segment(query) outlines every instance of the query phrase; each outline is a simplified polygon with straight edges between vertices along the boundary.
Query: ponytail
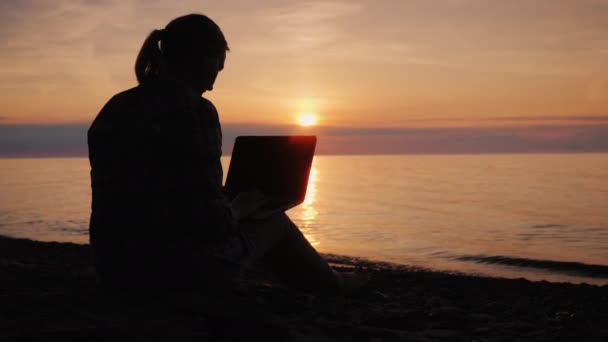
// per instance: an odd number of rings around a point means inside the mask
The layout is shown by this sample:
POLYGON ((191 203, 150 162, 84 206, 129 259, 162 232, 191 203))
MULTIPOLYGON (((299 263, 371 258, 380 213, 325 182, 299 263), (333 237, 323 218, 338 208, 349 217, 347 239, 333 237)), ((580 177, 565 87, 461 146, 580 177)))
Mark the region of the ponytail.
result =
POLYGON ((137 57, 135 65, 135 72, 138 82, 141 84, 156 78, 159 74, 162 66, 162 55, 159 44, 160 43, 163 32, 162 30, 154 30, 149 35, 144 42, 137 57))
POLYGON ((225 37, 217 24, 205 15, 199 14, 190 14, 173 19, 164 29, 152 31, 144 42, 137 57, 135 65, 135 72, 138 82, 142 84, 158 78, 165 69, 187 71, 198 63, 202 57, 217 57, 229 50, 225 37))

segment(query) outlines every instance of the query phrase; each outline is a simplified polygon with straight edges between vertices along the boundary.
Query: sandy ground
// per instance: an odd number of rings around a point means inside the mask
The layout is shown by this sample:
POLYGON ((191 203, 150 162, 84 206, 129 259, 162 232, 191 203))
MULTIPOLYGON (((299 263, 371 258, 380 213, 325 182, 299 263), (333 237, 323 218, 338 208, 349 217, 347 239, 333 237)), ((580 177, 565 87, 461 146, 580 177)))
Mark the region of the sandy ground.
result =
POLYGON ((270 280, 260 271, 251 272, 240 284, 209 295, 205 294, 112 295, 102 293, 91 266, 89 246, 59 243, 46 243, 0 237, 0 341, 48 340, 52 339, 94 341, 232 341, 236 340, 287 341, 586 341, 608 341, 608 286, 577 285, 477 277, 442 273, 330 255, 326 256, 339 269, 353 269, 370 274, 371 280, 367 289, 348 298, 320 298, 292 291, 270 280))

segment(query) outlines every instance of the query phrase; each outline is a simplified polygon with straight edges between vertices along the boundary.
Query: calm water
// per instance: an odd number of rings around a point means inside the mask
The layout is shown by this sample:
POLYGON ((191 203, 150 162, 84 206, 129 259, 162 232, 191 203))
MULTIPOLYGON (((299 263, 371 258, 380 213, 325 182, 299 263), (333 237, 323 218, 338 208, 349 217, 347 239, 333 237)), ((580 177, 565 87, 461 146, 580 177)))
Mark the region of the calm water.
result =
MULTIPOLYGON (((322 252, 356 256, 430 268, 509 277, 608 284, 608 154, 570 154, 564 155, 352 156, 315 156, 306 202, 288 213, 314 245, 322 252)), ((36 239, 87 243, 90 208, 89 166, 87 159, 0 159, 0 234, 36 239)), ((229 161, 224 159, 226 170, 229 161)))

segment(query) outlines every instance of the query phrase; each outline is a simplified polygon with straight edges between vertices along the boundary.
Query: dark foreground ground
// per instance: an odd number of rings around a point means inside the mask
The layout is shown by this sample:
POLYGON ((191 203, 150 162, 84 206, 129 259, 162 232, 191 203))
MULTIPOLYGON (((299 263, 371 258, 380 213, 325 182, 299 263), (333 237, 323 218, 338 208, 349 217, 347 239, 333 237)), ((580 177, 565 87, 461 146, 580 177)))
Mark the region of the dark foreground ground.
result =
POLYGON ((175 294, 139 297, 102 294, 97 284, 90 262, 88 246, 37 242, 0 237, 0 341, 34 340, 85 341, 231 341, 235 340, 270 341, 394 341, 608 341, 608 287, 486 278, 440 273, 327 255, 340 268, 354 268, 370 274, 373 288, 346 299, 322 299, 290 291, 279 285, 272 285, 258 272, 250 275, 241 285, 212 296, 175 294))

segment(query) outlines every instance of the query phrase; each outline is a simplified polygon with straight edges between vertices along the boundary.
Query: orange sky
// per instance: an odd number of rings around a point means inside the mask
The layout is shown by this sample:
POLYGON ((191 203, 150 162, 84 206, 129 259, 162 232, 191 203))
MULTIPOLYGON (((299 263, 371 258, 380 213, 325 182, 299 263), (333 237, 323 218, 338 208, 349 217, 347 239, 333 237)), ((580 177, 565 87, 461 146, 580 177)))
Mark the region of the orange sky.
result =
POLYGON ((297 113, 310 112, 317 114, 321 125, 357 127, 474 127, 541 124, 558 125, 608 123, 608 0, 494 1, 490 0, 340 1, 164 1, 138 0, 77 1, 3 1, 0 5, 0 20, 4 23, 0 33, 0 124, 21 123, 89 123, 112 94, 136 85, 133 69, 134 60, 143 40, 152 29, 161 28, 174 17, 191 12, 206 13, 223 28, 231 48, 224 71, 220 75, 215 90, 207 95, 218 106, 223 123, 287 124, 295 122, 297 113))

